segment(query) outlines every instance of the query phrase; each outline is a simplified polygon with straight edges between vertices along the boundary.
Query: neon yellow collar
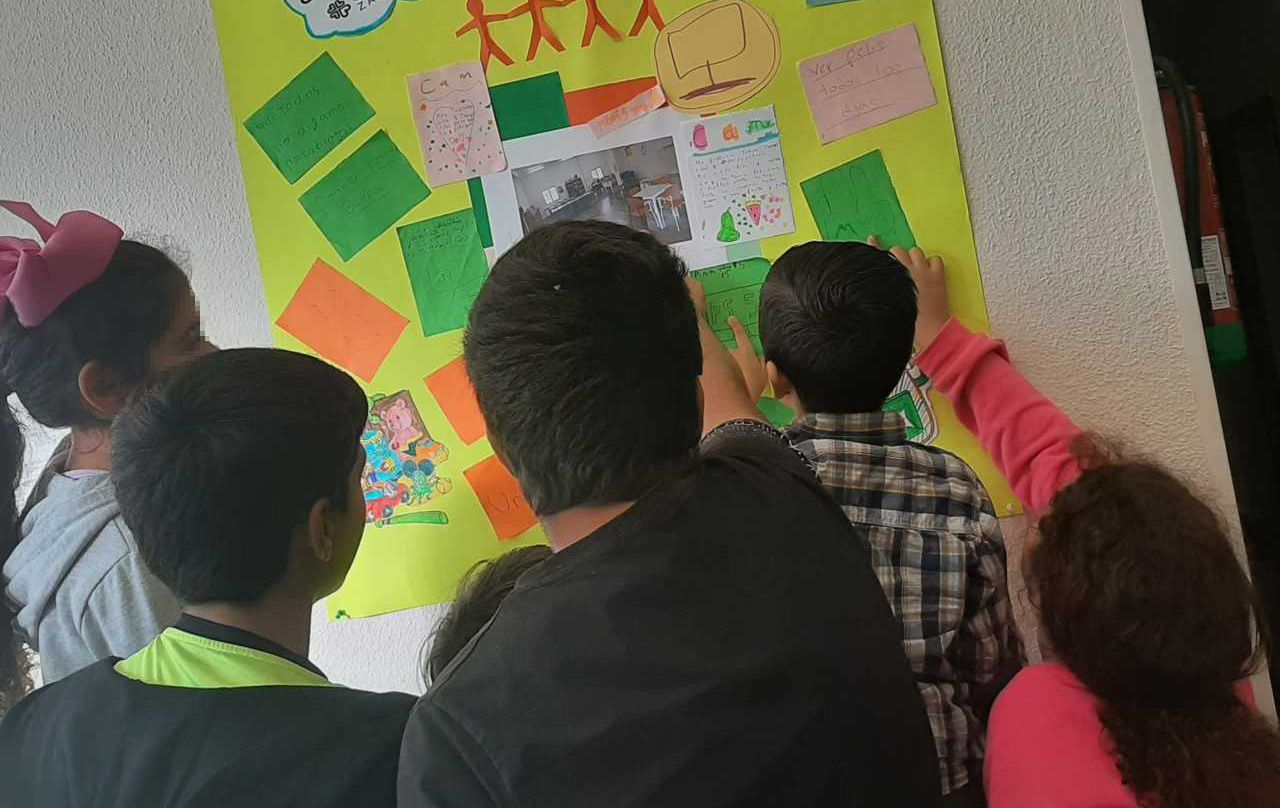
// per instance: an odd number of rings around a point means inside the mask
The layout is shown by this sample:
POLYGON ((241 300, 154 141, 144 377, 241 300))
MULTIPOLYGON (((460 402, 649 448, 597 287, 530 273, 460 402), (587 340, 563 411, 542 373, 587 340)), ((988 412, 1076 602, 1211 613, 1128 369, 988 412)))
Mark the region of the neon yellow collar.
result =
POLYGON ((272 686, 295 686, 334 687, 327 679, 288 660, 264 651, 210 639, 169 627, 156 639, 133 655, 114 665, 115 671, 124 677, 146 684, 161 686, 208 689, 272 686))

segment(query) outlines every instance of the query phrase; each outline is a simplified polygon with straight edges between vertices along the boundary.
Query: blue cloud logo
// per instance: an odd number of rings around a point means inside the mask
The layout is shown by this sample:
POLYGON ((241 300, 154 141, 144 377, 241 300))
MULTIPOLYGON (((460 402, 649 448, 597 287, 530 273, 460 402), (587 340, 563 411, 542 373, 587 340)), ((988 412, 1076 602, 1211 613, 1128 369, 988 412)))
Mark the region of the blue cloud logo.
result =
MULTIPOLYGON (((398 0, 284 0, 286 6, 304 18, 309 35, 314 38, 323 39, 335 36, 357 36, 371 31, 391 17, 398 0)), ((399 0, 407 3, 413 0, 399 0)))

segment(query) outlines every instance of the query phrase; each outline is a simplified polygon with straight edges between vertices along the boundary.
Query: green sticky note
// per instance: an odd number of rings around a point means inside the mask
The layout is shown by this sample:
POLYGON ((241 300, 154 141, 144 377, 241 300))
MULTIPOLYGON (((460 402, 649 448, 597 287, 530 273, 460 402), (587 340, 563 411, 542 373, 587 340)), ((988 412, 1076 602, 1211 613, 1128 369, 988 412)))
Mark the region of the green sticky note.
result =
POLYGON ((570 127, 570 123, 559 73, 552 72, 531 78, 490 87, 490 96, 501 139, 505 141, 570 127))
POLYGON ((351 134, 374 115, 374 110, 330 55, 326 52, 309 65, 247 120, 244 126, 288 181, 294 183, 351 134))
POLYGON ((731 262, 744 261, 753 258, 761 258, 763 254, 760 241, 750 241, 748 242, 740 242, 725 245, 726 258, 731 262))
POLYGON ((786 428, 795 420, 795 413, 788 407, 780 401, 774 398, 764 397, 757 402, 758 407, 771 423, 780 429, 786 428))
POLYGON ((487 202, 484 194, 482 180, 478 178, 468 179, 468 189, 477 230, 482 247, 488 248, 493 246, 491 228, 487 208, 487 202))
POLYGON ((300 197, 301 204, 342 258, 347 261, 394 224, 411 209, 430 195, 430 190, 384 130, 380 131, 300 197))
POLYGON ((737 345, 728 322, 730 316, 736 316, 746 328, 758 353, 762 351, 759 335, 758 315, 760 290, 772 265, 765 258, 753 258, 699 271, 694 276, 702 285, 707 297, 707 318, 713 330, 726 346, 731 348, 737 345))
POLYGON ((869 235, 878 235, 883 247, 900 246, 908 249, 916 246, 916 242, 881 154, 878 150, 804 181, 801 186, 823 239, 829 241, 865 241, 869 235))
POLYGON ((472 211, 467 209, 400 227, 397 232, 422 325, 424 335, 431 336, 464 327, 471 307, 489 271, 472 211))

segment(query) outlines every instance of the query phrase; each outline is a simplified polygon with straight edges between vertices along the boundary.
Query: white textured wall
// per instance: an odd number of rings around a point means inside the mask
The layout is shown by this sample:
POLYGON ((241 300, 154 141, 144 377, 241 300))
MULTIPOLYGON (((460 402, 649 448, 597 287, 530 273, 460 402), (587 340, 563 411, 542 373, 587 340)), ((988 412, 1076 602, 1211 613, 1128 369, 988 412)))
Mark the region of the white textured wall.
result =
MULTIPOLYGON (((1012 355, 1028 377, 1088 428, 1128 438, 1225 500, 1231 497, 1202 337, 1185 328, 1191 285, 1189 271, 1175 276, 1158 208, 1120 2, 1113 0, 1063 0, 1034 9, 1016 0, 939 3, 938 11, 972 213, 993 330, 1010 343, 1012 355)), ((1188 260, 1183 249, 1176 257, 1179 266, 1188 260)))
MULTIPOLYGON (((1033 5, 1019 0, 936 0, 991 318, 1029 377, 1089 428, 1127 436, 1207 489, 1234 516, 1220 429, 1176 218, 1167 164, 1148 164, 1161 147, 1158 121, 1149 118, 1155 91, 1148 70, 1134 74, 1132 58, 1146 62, 1137 0, 1061 0, 1033 5)), ((270 336, 208 3, 198 0, 157 3, 87 3, 80 0, 2 1, 5 30, 0 72, 0 196, 28 198, 50 214, 76 205, 98 209, 135 233, 167 235, 187 253, 212 336, 225 345, 269 344, 270 336)), ((438 610, 419 611, 329 626, 318 620, 314 652, 321 665, 339 681, 377 688, 418 689, 418 652, 438 610)))

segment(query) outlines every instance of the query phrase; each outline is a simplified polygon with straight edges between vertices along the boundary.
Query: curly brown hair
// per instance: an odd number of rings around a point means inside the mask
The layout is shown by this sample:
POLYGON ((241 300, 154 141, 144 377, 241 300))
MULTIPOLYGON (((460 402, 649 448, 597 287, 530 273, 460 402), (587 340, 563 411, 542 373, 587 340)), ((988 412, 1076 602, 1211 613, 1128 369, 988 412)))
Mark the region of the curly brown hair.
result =
POLYGON ((1099 713, 1122 777, 1145 808, 1257 808, 1275 804, 1280 794, 1280 734, 1238 698, 1235 688, 1239 680, 1256 669, 1262 650, 1255 593, 1234 552, 1221 518, 1182 482, 1158 465, 1132 461, 1101 461, 1095 451, 1090 466, 1075 483, 1060 492, 1039 524, 1039 543, 1029 551, 1025 570, 1051 650, 1100 701, 1099 713))

